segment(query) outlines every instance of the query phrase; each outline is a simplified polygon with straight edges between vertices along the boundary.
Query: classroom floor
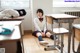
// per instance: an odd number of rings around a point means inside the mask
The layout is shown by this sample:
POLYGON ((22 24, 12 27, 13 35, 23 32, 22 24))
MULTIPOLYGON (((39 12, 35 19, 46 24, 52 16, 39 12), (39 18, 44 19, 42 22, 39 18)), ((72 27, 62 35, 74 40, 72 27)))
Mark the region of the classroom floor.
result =
MULTIPOLYGON (((37 38, 31 35, 33 34, 30 33, 25 33, 24 38, 23 36, 24 48, 25 51, 23 52, 28 53, 60 53, 56 50, 46 51, 44 49, 45 46, 40 45, 37 38)), ((67 39, 68 41, 67 37, 68 37, 65 33, 64 40, 64 50, 68 51, 67 50, 67 39)), ((49 44, 54 44, 53 40, 52 40, 48 38, 44 38, 44 40, 48 41, 49 44)), ((78 41, 76 39, 76 42, 75 47, 76 45, 75 50, 76 50, 78 45, 78 41)), ((72 46, 71 49, 71 53, 73 53, 72 50, 72 46)))

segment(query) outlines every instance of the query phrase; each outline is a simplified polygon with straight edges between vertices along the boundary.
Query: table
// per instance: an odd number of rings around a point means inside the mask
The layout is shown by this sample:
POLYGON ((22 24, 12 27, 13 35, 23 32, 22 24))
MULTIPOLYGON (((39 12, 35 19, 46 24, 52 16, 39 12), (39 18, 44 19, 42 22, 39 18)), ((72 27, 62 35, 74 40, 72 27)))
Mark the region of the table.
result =
MULTIPOLYGON (((24 16, 19 16, 21 17, 9 18, 1 18, 0 21, 20 21, 24 20, 24 16)), ((24 35, 22 23, 20 26, 22 34, 23 35, 24 35)))
POLYGON ((19 21, 24 19, 23 15, 22 17, 11 18, 7 18, 7 19, 5 18, 3 19, 4 18, 0 19, 0 21, 19 21))
MULTIPOLYGON (((68 42, 68 52, 66 53, 70 53, 70 48, 71 40, 72 28, 72 24, 74 20, 75 19, 79 17, 75 16, 74 16, 66 14, 48 14, 44 17, 48 18, 46 17, 52 18, 52 32, 53 30, 53 20, 55 20, 55 22, 59 23, 59 26, 61 26, 60 23, 69 23, 69 29, 68 42)), ((47 19, 46 20, 47 22, 47 19)), ((46 25, 47 27, 47 24, 46 25)))
POLYGON ((17 44, 17 52, 15 53, 22 53, 22 49, 23 45, 22 35, 20 25, 22 21, 0 21, 0 25, 1 24, 0 26, 8 25, 16 25, 14 26, 14 30, 12 34, 13 35, 0 35, 0 42, 16 42, 17 44), (22 44, 22 45, 21 46, 21 44, 22 44))

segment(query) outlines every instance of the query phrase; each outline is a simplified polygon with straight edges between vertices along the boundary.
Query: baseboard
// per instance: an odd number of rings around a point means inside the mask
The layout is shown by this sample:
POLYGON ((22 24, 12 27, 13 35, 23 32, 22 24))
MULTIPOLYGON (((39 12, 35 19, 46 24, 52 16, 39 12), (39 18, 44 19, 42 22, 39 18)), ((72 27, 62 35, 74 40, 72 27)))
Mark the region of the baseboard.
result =
POLYGON ((24 33, 32 33, 32 30, 24 30, 24 33))

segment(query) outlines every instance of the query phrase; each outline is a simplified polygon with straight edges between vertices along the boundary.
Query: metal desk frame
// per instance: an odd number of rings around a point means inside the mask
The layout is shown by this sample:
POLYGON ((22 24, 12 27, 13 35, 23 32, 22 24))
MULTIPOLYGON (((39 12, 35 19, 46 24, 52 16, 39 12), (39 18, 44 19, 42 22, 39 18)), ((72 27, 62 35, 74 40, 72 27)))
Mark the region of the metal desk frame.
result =
MULTIPOLYGON (((73 23, 74 19, 78 18, 76 16, 75 17, 69 17, 69 18, 66 17, 66 18, 63 17, 63 18, 60 17, 60 18, 57 18, 53 16, 50 16, 48 15, 50 17, 53 18, 53 20, 58 20, 59 22, 58 23, 61 22, 61 21, 59 21, 59 20, 67 20, 67 21, 62 21, 63 23, 68 23, 69 24, 69 34, 68 34, 68 52, 67 53, 70 53, 70 48, 71 46, 70 45, 71 44, 72 24, 73 23)), ((63 53, 63 48, 61 49, 61 53, 63 53)), ((61 42, 61 45, 63 45, 63 42, 61 42)), ((52 29, 53 29, 53 24, 52 24, 52 29)), ((47 26, 47 23, 46 23, 46 26, 47 26)), ((64 14, 67 15, 67 14, 64 14)), ((47 18, 46 21, 47 21, 47 18)), ((47 15, 46 16, 47 16, 47 15)), ((58 16, 58 15, 57 15, 58 16)), ((63 37, 62 37, 63 38, 63 37)), ((63 40, 63 39, 62 40, 63 40)))

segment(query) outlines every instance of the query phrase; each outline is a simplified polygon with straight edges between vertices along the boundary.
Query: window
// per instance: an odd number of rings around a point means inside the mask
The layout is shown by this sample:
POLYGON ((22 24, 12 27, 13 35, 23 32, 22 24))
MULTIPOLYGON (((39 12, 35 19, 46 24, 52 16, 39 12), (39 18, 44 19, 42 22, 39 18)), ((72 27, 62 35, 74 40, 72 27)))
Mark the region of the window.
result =
MULTIPOLYGON (((53 0, 53 7, 80 7, 80 3, 79 3, 79 0, 75 0, 76 2, 69 2, 70 0, 53 0), (78 1, 78 2, 77 2, 78 1), (77 5, 78 4, 78 5, 77 5)), ((73 1, 73 0, 70 1, 73 1)))
POLYGON ((76 3, 70 2, 66 2, 60 1, 56 1, 54 2, 53 0, 53 7, 74 7, 75 5, 74 4, 76 3))
POLYGON ((29 3, 30 0, 1 0, 1 8, 11 8, 15 9, 22 8, 29 8, 30 4, 29 6, 30 1, 29 3))

